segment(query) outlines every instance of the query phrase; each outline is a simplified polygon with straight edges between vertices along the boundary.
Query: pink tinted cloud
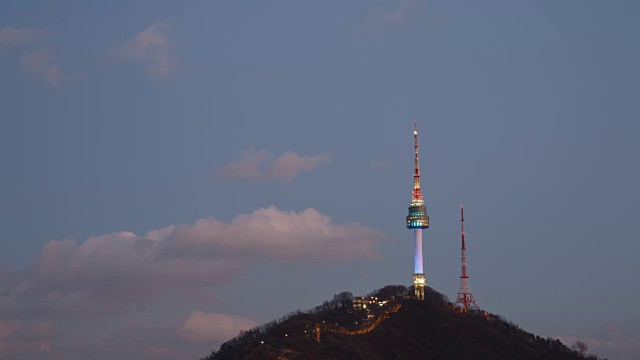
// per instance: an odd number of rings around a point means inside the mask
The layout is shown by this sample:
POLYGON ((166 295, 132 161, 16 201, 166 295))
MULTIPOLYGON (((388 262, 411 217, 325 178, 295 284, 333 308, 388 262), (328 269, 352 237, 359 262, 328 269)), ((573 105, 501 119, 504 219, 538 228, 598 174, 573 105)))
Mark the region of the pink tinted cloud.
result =
MULTIPOLYGON (((168 238, 161 242, 146 239, 127 232, 121 232, 91 238, 80 244, 67 240, 59 242, 54 240, 48 243, 32 266, 30 279, 43 294, 41 306, 60 310, 73 309, 97 314, 108 313, 126 308, 126 304, 148 304, 156 301, 171 293, 180 294, 184 291, 193 296, 193 288, 221 285, 227 283, 246 268, 246 261, 224 258, 213 253, 203 259, 190 254, 162 255, 162 248, 167 246, 168 238)), ((185 251, 189 253, 189 248, 177 248, 177 252, 185 251)))
POLYGON ((35 52, 21 57, 20 64, 23 69, 34 76, 48 83, 52 88, 58 88, 65 82, 69 80, 69 77, 63 74, 59 65, 51 60, 50 51, 44 47, 35 52))
POLYGON ((308 172, 312 171, 321 165, 328 164, 331 159, 329 154, 321 154, 313 156, 302 156, 292 152, 286 152, 281 155, 276 157, 265 150, 255 151, 250 150, 245 152, 240 160, 229 164, 222 169, 219 174, 227 178, 242 178, 252 180, 274 180, 291 181, 302 172, 308 172))
POLYGON ((254 259, 295 261, 309 259, 326 264, 353 259, 376 259, 379 255, 374 247, 383 236, 379 232, 358 224, 334 224, 330 218, 314 209, 307 209, 300 212, 283 211, 273 206, 246 214, 238 215, 227 223, 213 218, 200 219, 193 224, 166 227, 140 236, 130 232, 120 232, 92 237, 81 243, 71 240, 52 240, 45 245, 27 273, 22 274, 22 281, 15 281, 0 293, 0 317, 25 317, 57 315, 66 317, 97 316, 124 312, 131 305, 146 305, 158 302, 173 293, 185 300, 200 303, 216 300, 213 288, 232 282, 234 278, 246 271, 254 259))
MULTIPOLYGON (((64 359, 93 359, 100 360, 123 359, 169 359, 173 360, 190 359, 198 359, 210 353, 216 346, 237 334, 234 330, 242 329, 242 319, 250 320, 249 327, 258 324, 253 320, 222 313, 217 319, 225 319, 223 323, 216 323, 206 322, 217 318, 210 318, 208 313, 200 311, 193 311, 176 319, 171 316, 150 319, 142 314, 141 320, 129 320, 114 326, 112 334, 99 333, 102 321, 91 321, 87 338, 75 337, 70 333, 63 343, 55 345, 55 353, 64 355, 64 359), (236 326, 217 326, 231 323, 236 326), (201 317, 193 313, 202 313, 201 317), (210 342, 203 339, 215 339, 210 342), (225 334, 232 334, 227 338, 225 334)), ((137 315, 129 313, 126 318, 137 315)))
POLYGON ((26 272, 16 272, 4 277, 0 290, 0 358, 49 359, 61 354, 74 358, 86 358, 87 354, 101 352, 104 358, 130 358, 163 357, 169 359, 183 359, 185 354, 206 354, 217 341, 222 342, 257 324, 254 320, 226 314, 194 312, 182 321, 151 327, 131 323, 107 331, 104 321, 129 316, 133 310, 162 305, 177 296, 188 304, 210 306, 217 301, 216 293, 221 286, 229 283, 242 274, 258 259, 276 262, 293 262, 311 260, 326 265, 352 259, 374 259, 379 256, 375 247, 383 235, 377 231, 355 223, 337 224, 329 217, 312 208, 297 212, 281 210, 273 206, 236 216, 228 222, 211 217, 198 220, 192 224, 172 225, 139 235, 125 231, 91 237, 82 242, 71 240, 52 240, 45 245, 26 272), (52 324, 34 322, 45 318, 55 318, 57 327, 66 329, 76 323, 82 323, 96 331, 96 343, 60 343, 52 324), (126 327, 144 327, 144 332, 126 327))
POLYGON ((395 0, 384 3, 393 7, 388 10, 373 9, 365 16, 364 20, 358 28, 357 33, 353 36, 365 38, 376 41, 384 40, 386 31, 391 27, 396 26, 402 26, 409 22, 414 17, 418 17, 422 11, 426 6, 426 1, 422 0, 395 0))
POLYGON ((640 318, 618 321, 614 321, 604 324, 596 335, 592 337, 581 339, 571 336, 561 336, 555 337, 569 347, 578 340, 580 340, 587 344, 589 353, 594 353, 599 356, 611 359, 628 360, 640 359, 640 318))
POLYGON ((318 166, 322 164, 326 164, 330 162, 330 156, 327 154, 322 154, 310 157, 304 156, 300 156, 292 152, 286 152, 277 158, 268 170, 268 174, 271 178, 289 181, 293 180, 300 172, 309 172, 313 170, 318 166))
POLYGON ((0 358, 39 358, 43 356, 50 356, 53 350, 53 346, 51 342, 55 330, 53 324, 46 322, 26 323, 16 322, 0 321, 0 358))
POLYGON ((161 346, 151 346, 147 348, 147 354, 155 358, 179 359, 185 354, 175 349, 167 347, 161 346))
POLYGON ((401 25, 405 23, 412 12, 414 12, 426 6, 425 2, 418 0, 403 0, 397 8, 390 12, 386 12, 383 16, 383 20, 385 24, 392 24, 396 23, 401 25))
POLYGON ((0 47, 5 46, 22 44, 29 43, 41 40, 47 37, 48 33, 44 30, 25 28, 17 28, 10 26, 0 28, 0 47))
POLYGON ((211 289, 197 288, 189 288, 182 291, 181 296, 190 303, 194 304, 209 305, 220 303, 220 299, 211 289))
POLYGON ((292 260, 306 258, 328 261, 342 261, 359 258, 374 259, 379 256, 374 246, 382 237, 382 233, 354 223, 343 225, 333 223, 330 218, 314 209, 307 209, 300 212, 279 211, 274 205, 270 207, 256 210, 251 214, 238 215, 227 224, 213 218, 198 220, 195 224, 177 227, 174 236, 176 243, 205 249, 212 246, 216 246, 228 254, 276 259, 292 260))
POLYGON ((222 342, 236 336, 240 331, 250 329, 260 324, 256 321, 248 318, 216 313, 206 313, 199 311, 193 311, 190 315, 176 330, 177 335, 186 340, 192 342, 222 342))
POLYGON ((221 175, 228 178, 243 178, 253 180, 258 180, 266 178, 264 167, 265 164, 273 161, 273 156, 265 150, 256 151, 248 150, 243 155, 241 159, 229 164, 221 171, 221 175))
POLYGON ((165 78, 169 76, 178 64, 178 59, 173 52, 174 46, 166 34, 168 27, 168 23, 157 23, 151 25, 144 29, 132 39, 128 41, 121 47, 113 50, 112 54, 122 59, 133 61, 143 64, 147 72, 152 79, 157 80, 165 78))

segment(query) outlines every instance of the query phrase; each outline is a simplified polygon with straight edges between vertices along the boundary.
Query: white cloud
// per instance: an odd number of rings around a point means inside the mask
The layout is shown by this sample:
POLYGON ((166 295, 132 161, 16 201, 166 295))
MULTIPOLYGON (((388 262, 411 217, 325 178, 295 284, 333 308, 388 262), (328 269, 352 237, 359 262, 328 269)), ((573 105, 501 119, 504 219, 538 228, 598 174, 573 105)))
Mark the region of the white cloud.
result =
POLYGON ((112 53, 119 58, 142 63, 150 77, 155 80, 165 78, 170 75, 177 65, 178 59, 173 52, 173 43, 167 38, 166 31, 169 25, 166 23, 157 23, 149 26, 143 30, 121 47, 113 50, 112 53))
POLYGON ((222 342, 232 338, 237 335, 241 330, 248 330, 260 324, 252 319, 224 314, 212 313, 206 313, 199 311, 193 311, 190 315, 177 329, 177 335, 190 342, 222 342))
POLYGON ((329 154, 321 154, 314 156, 302 156, 292 152, 285 152, 277 158, 265 150, 255 151, 250 150, 245 152, 243 156, 240 160, 229 164, 222 169, 219 174, 227 178, 241 178, 253 180, 274 180, 291 181, 302 172, 309 172, 321 165, 329 163, 331 159, 329 154))

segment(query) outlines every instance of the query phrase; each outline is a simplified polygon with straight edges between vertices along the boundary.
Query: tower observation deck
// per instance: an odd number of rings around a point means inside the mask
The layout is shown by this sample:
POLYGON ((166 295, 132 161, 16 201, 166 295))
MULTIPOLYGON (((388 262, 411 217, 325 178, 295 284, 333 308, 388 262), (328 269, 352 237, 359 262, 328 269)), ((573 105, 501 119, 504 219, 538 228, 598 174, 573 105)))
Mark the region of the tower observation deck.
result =
POLYGON ((409 208, 409 213, 406 218, 406 227, 414 231, 415 253, 413 280, 415 291, 415 297, 419 299, 424 299, 424 287, 426 281, 423 269, 422 248, 422 229, 429 229, 429 219, 421 190, 418 149, 418 141, 417 122, 414 122, 414 178, 412 198, 409 208))

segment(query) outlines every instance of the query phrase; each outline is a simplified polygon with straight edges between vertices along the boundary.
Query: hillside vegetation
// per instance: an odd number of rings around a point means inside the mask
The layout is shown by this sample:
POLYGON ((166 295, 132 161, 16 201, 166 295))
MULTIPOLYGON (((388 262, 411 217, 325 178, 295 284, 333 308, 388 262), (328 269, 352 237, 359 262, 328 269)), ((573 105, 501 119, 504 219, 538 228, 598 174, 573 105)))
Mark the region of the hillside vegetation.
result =
POLYGON ((256 359, 459 359, 515 359, 576 360, 585 359, 598 360, 596 356, 587 354, 583 343, 570 349, 556 339, 540 337, 525 331, 515 324, 495 314, 460 313, 451 310, 451 304, 445 296, 430 288, 426 288, 424 302, 406 297, 413 291, 403 286, 386 286, 366 296, 377 297, 379 302, 387 301, 382 305, 360 311, 353 310, 353 295, 348 292, 335 295, 333 299, 311 310, 293 312, 280 319, 241 333, 236 337, 222 344, 220 348, 201 360, 256 359), (367 320, 367 314, 373 315, 367 320))

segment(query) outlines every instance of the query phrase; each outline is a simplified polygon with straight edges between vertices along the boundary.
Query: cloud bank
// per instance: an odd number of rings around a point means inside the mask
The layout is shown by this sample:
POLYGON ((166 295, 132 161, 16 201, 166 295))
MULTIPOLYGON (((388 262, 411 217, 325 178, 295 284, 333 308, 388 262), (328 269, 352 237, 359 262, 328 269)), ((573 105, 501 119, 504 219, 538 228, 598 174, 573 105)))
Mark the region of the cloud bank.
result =
POLYGON ((296 212, 283 211, 273 206, 238 216, 226 223, 212 217, 201 219, 190 225, 171 225, 139 236, 130 232, 120 232, 92 237, 81 243, 71 240, 52 240, 45 245, 27 273, 13 281, 11 288, 0 297, 0 316, 5 318, 30 313, 49 314, 58 312, 80 315, 99 315, 121 311, 128 305, 145 305, 170 294, 202 296, 205 289, 230 283, 239 274, 246 271, 252 259, 259 258, 280 261, 294 261, 309 259, 327 263, 355 259, 375 259, 378 255, 374 246, 382 235, 376 231, 357 224, 334 225, 330 218, 313 209, 296 212))
POLYGON ((23 356, 35 359, 46 358, 50 358, 53 348, 51 341, 54 335, 54 328, 52 324, 47 322, 38 322, 25 324, 17 322, 0 321, 0 358, 16 358, 19 356, 23 356))
POLYGON ((250 150, 244 153, 241 159, 225 166, 218 174, 227 178, 240 178, 259 181, 262 180, 272 180, 291 181, 302 172, 308 172, 312 171, 321 165, 329 163, 331 159, 329 154, 321 154, 313 156, 302 156, 292 152, 286 152, 277 157, 265 150, 256 151, 250 150))
MULTIPOLYGON (((212 217, 200 219, 191 224, 171 225, 139 235, 125 231, 91 237, 80 243, 70 239, 49 241, 25 272, 4 270, 0 275, 0 354, 22 354, 11 358, 32 358, 39 354, 55 352, 56 348, 52 328, 69 328, 68 322, 101 321, 139 309, 149 307, 173 296, 188 304, 215 303, 214 289, 231 282, 239 275, 247 271, 255 259, 292 263, 309 260, 326 264, 356 259, 374 259, 379 257, 374 245, 383 237, 379 232, 357 224, 336 224, 328 217, 311 208, 298 212, 283 211, 273 206, 236 216, 227 223, 212 217), (41 319, 57 319, 53 324, 40 324, 41 319)), ((184 321, 167 327, 162 336, 182 339, 186 343, 200 343, 210 348, 213 341, 223 341, 256 324, 254 320, 226 314, 192 311, 184 321)), ((140 349, 138 342, 123 347, 121 338, 116 348, 126 353, 163 354, 172 359, 181 357, 172 355, 173 348, 147 341, 145 349, 140 349)), ((91 349, 83 344, 65 352, 83 354, 91 349)))
POLYGON ((152 79, 157 80, 165 78, 169 76, 178 64, 178 59, 173 52, 173 44, 168 38, 166 34, 168 23, 157 23, 151 25, 144 29, 133 38, 125 43, 122 47, 112 50, 112 54, 119 58, 136 62, 143 64, 146 71, 152 79))

